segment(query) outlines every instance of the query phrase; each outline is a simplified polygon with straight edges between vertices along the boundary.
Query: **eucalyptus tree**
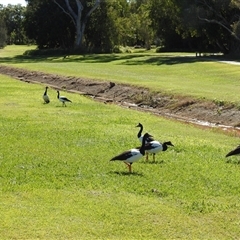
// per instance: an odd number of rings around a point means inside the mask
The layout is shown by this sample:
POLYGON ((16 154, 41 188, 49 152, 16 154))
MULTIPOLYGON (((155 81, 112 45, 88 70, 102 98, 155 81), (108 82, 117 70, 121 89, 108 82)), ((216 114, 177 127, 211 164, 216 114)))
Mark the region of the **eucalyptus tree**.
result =
POLYGON ((1 17, 0 19, 0 48, 2 48, 6 46, 7 36, 7 31, 5 23, 1 17))
POLYGON ((239 22, 240 18, 240 0, 183 0, 177 3, 181 10, 182 30, 184 34, 183 36, 186 37, 187 35, 193 38, 199 39, 198 44, 198 48, 209 48, 226 53, 235 52, 239 52, 240 36, 240 26, 239 22))
POLYGON ((167 49, 173 48, 173 47, 177 48, 177 47, 181 46, 181 41, 182 39, 180 35, 176 31, 180 24, 179 13, 178 1, 174 0, 149 0, 148 6, 149 10, 149 16, 151 20, 151 24, 152 28, 154 31, 156 39, 158 39, 159 45, 163 46, 167 49))
POLYGON ((152 25, 155 31, 156 36, 160 39, 162 44, 166 47, 172 48, 181 46, 193 49, 197 48, 200 51, 210 49, 214 51, 221 51, 225 53, 234 51, 236 52, 240 51, 240 0, 184 0, 180 1, 174 0, 149 0, 150 17, 152 21, 152 25))
MULTIPOLYGON (((121 31, 122 23, 119 19, 128 16, 128 4, 127 0, 119 0, 115 1, 109 0, 105 0, 101 2, 97 8, 96 5, 96 1, 81 1, 82 10, 81 14, 82 18, 80 20, 81 25, 80 34, 81 38, 79 43, 76 33, 76 25, 79 23, 74 24, 74 18, 62 7, 66 6, 66 0, 58 0, 57 5, 54 1, 44 0, 40 1, 36 0, 28 0, 26 15, 25 27, 27 34, 30 38, 35 40, 39 48, 54 48, 58 47, 62 48, 65 46, 72 49, 80 49, 84 51, 95 50, 103 52, 111 51, 114 46, 122 43, 123 35, 121 31)), ((76 2, 69 0, 70 7, 76 12, 79 10, 76 2)))
POLYGON ((240 18, 240 1, 236 0, 220 0, 222 1, 216 0, 209 1, 203 0, 196 0, 197 10, 198 8, 197 15, 199 19, 208 23, 212 23, 220 26, 227 31, 234 37, 238 40, 240 40, 240 35, 238 31, 236 31, 238 24, 239 26, 240 18))
POLYGON ((200 21, 213 25, 213 28, 217 28, 221 30, 218 35, 215 35, 215 39, 221 38, 221 35, 224 35, 224 42, 221 42, 221 45, 225 47, 228 52, 240 54, 240 0, 195 0, 197 11, 197 16, 200 21))
POLYGON ((140 11, 141 4, 135 8, 133 6, 133 2, 126 0, 120 0, 114 1, 110 0, 106 0, 101 3, 100 7, 95 10, 92 14, 88 24, 86 28, 85 39, 87 43, 101 51, 108 52, 114 49, 117 51, 119 45, 126 46, 131 46, 136 44, 140 44, 146 40, 148 41, 149 32, 146 27, 146 23, 145 19, 147 14, 144 10, 140 11), (98 24, 100 20, 101 24, 98 24))
POLYGON ((75 35, 75 31, 74 27, 71 23, 71 21, 67 15, 52 1, 46 0, 28 0, 28 2, 26 9, 24 25, 25 30, 28 37, 29 38, 35 41, 39 49, 48 48, 55 48, 70 49, 74 45, 75 35))
POLYGON ((25 14, 25 7, 19 4, 15 5, 9 4, 6 6, 2 6, 0 10, 1 16, 2 18, 5 23, 7 31, 7 43, 10 44, 25 44, 26 42, 26 38, 23 25, 25 14))
POLYGON ((70 0, 53 0, 56 5, 68 16, 69 16, 71 20, 75 27, 75 44, 74 44, 77 49, 82 47, 82 42, 87 22, 91 14, 97 9, 100 4, 101 0, 74 0, 76 1, 70 0))
POLYGON ((225 51, 221 45, 222 40, 223 42, 224 35, 220 34, 221 30, 218 26, 212 25, 200 20, 198 16, 198 9, 195 1, 187 0, 183 0, 180 2, 176 2, 178 9, 178 13, 179 23, 176 27, 176 31, 181 37, 183 42, 188 49, 200 52, 203 51, 218 51, 220 50, 225 51), (218 38, 215 37, 218 36, 218 38))
POLYGON ((153 41, 153 31, 151 27, 151 20, 149 16, 149 7, 148 9, 149 0, 131 0, 129 1, 128 1, 130 8, 130 14, 129 19, 131 35, 135 37, 133 38, 134 44, 139 45, 145 46, 149 50, 153 41))
POLYGON ((119 10, 118 12, 119 2, 108 0, 109 1, 104 0, 101 4, 92 14, 86 27, 84 38, 85 44, 89 51, 102 52, 112 52, 115 45, 117 45, 120 43, 119 34, 119 25, 117 24, 117 20, 119 17, 119 10))

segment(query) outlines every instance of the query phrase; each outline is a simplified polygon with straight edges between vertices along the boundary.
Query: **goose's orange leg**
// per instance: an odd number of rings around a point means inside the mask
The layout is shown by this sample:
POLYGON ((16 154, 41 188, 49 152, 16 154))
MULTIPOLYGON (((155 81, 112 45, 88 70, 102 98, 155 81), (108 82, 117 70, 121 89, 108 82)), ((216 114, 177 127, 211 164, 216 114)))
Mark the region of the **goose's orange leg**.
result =
POLYGON ((132 173, 132 171, 131 164, 130 164, 126 162, 124 162, 128 167, 130 173, 132 173))

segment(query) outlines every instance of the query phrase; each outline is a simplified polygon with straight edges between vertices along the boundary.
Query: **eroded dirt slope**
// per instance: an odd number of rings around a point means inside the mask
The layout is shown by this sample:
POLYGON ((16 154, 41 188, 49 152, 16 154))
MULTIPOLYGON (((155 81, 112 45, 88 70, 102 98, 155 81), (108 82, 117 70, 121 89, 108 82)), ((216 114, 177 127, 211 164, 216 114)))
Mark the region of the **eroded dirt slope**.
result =
POLYGON ((34 71, 27 71, 22 69, 1 65, 0 66, 0 73, 6 75, 7 75, 19 80, 31 83, 38 82, 56 89, 64 89, 64 90, 77 92, 81 94, 88 95, 100 101, 104 101, 106 103, 114 103, 144 111, 150 111, 160 115, 179 119, 183 120, 204 121, 212 123, 216 125, 239 126, 240 124, 240 111, 232 105, 227 105, 221 106, 217 103, 209 101, 197 100, 191 97, 177 96, 172 96, 161 93, 151 93, 148 89, 119 84, 107 81, 99 81, 95 79, 87 79, 79 77, 67 77, 34 71))

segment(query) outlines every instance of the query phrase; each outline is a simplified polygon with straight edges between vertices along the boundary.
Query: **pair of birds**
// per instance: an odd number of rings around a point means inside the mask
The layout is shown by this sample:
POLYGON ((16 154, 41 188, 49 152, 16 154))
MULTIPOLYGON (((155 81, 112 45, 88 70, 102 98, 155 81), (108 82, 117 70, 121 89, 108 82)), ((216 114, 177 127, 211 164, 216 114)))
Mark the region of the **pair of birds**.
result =
MULTIPOLYGON (((172 141, 169 141, 161 143, 158 141, 157 141, 152 137, 148 137, 145 142, 146 160, 148 160, 148 153, 153 154, 153 161, 155 161, 155 156, 158 152, 165 151, 168 149, 168 146, 175 146, 170 142, 172 141)), ((143 130, 143 126, 140 122, 136 127, 140 127, 140 129, 137 135, 137 139, 138 138, 141 143, 143 138, 142 134, 143 130)))
MULTIPOLYGON (((57 98, 58 98, 61 103, 62 101, 63 106, 66 106, 66 102, 71 102, 71 103, 73 102, 64 96, 60 96, 60 92, 58 90, 57 92, 57 98)), ((43 95, 43 99, 45 104, 46 104, 50 103, 50 99, 47 93, 48 89, 47 85, 45 88, 45 91, 43 95)))
POLYGON ((153 155, 153 159, 155 162, 155 154, 156 154, 161 151, 166 151, 168 148, 168 146, 174 146, 170 141, 162 143, 162 144, 154 139, 153 136, 148 133, 145 133, 142 137, 143 126, 140 122, 136 127, 140 127, 140 129, 137 135, 138 138, 141 142, 141 146, 136 148, 135 148, 125 151, 118 155, 112 158, 110 161, 114 161, 116 160, 123 161, 128 167, 130 174, 132 171, 132 164, 142 158, 145 154, 146 152, 146 160, 148 160, 148 153, 152 153, 153 155))

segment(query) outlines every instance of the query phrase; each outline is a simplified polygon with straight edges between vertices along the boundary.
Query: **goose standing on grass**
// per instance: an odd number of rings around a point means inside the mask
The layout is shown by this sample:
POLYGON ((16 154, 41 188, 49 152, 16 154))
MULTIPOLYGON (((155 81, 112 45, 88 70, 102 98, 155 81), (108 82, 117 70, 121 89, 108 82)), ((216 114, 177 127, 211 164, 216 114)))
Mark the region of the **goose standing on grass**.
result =
MULTIPOLYGON (((142 144, 143 135, 142 134, 143 129, 143 125, 140 123, 135 127, 140 127, 140 129, 137 135, 137 137, 142 144)), ((154 141, 153 137, 149 137, 146 139, 146 143, 149 142, 154 141)))
POLYGON ((46 85, 45 90, 45 91, 43 95, 43 99, 45 104, 51 103, 50 102, 50 100, 48 95, 47 94, 48 87, 46 85))
POLYGON ((73 102, 64 96, 60 96, 60 92, 58 90, 57 93, 57 99, 58 97, 59 101, 63 103, 63 105, 61 105, 66 107, 66 103, 64 102, 71 102, 71 103, 73 102))
MULTIPOLYGON (((168 146, 175 146, 170 142, 172 141, 166 141, 168 142, 161 143, 155 140, 155 141, 148 142, 145 146, 145 149, 146 153, 152 153, 153 155, 153 160, 155 163, 155 155, 160 152, 162 151, 166 151, 168 148, 168 146)), ((148 155, 146 155, 146 160, 148 160, 148 155)))
POLYGON ((148 137, 153 137, 150 134, 146 133, 145 133, 143 137, 142 144, 140 148, 138 149, 131 149, 124 152, 112 158, 110 161, 114 161, 116 160, 123 161, 128 167, 130 174, 132 171, 132 167, 131 169, 132 163, 133 163, 137 161, 142 157, 145 155, 145 142, 148 137))
POLYGON ((227 154, 226 157, 232 156, 235 155, 240 155, 240 145, 238 146, 227 154))
MULTIPOLYGON (((137 135, 137 137, 142 144, 143 134, 142 136, 143 129, 143 125, 141 123, 137 123, 139 124, 135 126, 140 128, 140 129, 137 135)), ((149 142, 154 141, 154 138, 152 137, 148 137, 145 142, 145 144, 149 142)), ((148 152, 145 152, 146 156, 146 159, 148 159, 148 152)))

